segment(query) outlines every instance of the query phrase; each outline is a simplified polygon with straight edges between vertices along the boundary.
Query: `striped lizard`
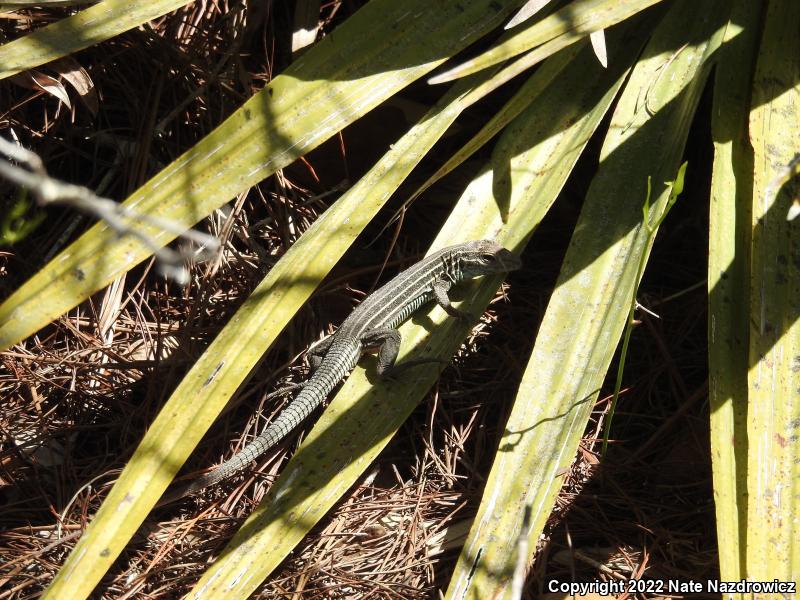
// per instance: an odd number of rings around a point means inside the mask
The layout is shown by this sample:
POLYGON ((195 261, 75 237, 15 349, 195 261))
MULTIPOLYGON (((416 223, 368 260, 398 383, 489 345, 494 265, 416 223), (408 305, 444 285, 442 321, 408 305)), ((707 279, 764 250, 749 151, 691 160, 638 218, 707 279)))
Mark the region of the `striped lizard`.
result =
MULTIPOLYGON (((158 505, 163 505, 192 494, 221 481, 242 470, 251 462, 281 441, 313 411, 356 364, 365 349, 378 348, 377 372, 382 376, 393 369, 398 355, 401 339, 397 327, 425 303, 434 300, 451 316, 464 319, 470 316, 451 305, 448 294, 451 287, 463 280, 517 269, 522 264, 516 256, 492 240, 478 240, 447 247, 432 254, 401 273, 367 297, 350 315, 335 332, 310 352, 311 375, 308 380, 289 388, 302 388, 296 397, 265 430, 237 454, 213 470, 165 497, 158 505)), ((402 363, 402 367, 431 359, 402 363)))

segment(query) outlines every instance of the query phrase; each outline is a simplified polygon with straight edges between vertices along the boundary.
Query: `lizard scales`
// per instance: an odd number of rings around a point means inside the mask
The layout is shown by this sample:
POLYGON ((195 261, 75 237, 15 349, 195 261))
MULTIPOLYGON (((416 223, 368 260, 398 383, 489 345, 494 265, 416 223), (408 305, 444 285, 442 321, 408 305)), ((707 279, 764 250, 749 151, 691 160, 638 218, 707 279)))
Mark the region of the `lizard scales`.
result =
POLYGON ((370 295, 355 309, 334 334, 326 339, 312 351, 312 374, 295 398, 264 431, 237 454, 211 472, 200 477, 160 503, 164 504, 194 493, 219 482, 242 470, 252 461, 280 442, 310 414, 357 363, 365 348, 379 347, 378 360, 378 373, 383 374, 393 367, 399 350, 400 335, 396 327, 427 302, 434 300, 452 316, 462 317, 467 316, 450 305, 448 291, 452 286, 465 279, 519 269, 520 261, 516 256, 492 240, 478 240, 444 248, 436 252, 399 274, 370 295))

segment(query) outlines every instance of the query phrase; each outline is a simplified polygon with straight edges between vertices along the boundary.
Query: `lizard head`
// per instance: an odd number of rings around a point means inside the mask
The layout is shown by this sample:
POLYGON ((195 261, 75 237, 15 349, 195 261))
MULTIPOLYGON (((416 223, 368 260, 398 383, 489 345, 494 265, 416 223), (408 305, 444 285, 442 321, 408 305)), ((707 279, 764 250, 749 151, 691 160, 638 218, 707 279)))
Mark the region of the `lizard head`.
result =
POLYGON ((483 275, 512 271, 521 267, 521 262, 518 257, 492 240, 475 240, 464 245, 464 251, 461 257, 463 270, 467 277, 475 277, 483 275))

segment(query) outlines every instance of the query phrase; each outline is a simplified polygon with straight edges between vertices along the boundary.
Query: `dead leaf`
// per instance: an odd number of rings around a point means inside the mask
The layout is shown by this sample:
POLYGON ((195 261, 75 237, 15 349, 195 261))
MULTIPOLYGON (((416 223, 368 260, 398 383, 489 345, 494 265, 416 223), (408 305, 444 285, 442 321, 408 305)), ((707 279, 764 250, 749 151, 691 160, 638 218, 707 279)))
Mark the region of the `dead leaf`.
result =
POLYGON ((62 84, 56 79, 40 71, 32 69, 7 78, 14 83, 28 89, 41 90, 57 98, 71 109, 71 103, 66 90, 62 84))
POLYGON ((92 114, 92 116, 96 116, 99 109, 99 102, 97 93, 94 84, 86 70, 72 57, 67 56, 53 62, 48 65, 61 75, 78 93, 83 103, 92 114))

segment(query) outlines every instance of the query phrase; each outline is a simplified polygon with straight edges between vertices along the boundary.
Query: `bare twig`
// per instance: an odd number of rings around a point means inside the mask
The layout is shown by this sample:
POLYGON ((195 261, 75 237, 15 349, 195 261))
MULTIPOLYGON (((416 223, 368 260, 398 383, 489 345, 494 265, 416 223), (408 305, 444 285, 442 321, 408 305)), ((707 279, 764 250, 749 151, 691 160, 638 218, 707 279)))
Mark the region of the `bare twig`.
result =
POLYGON ((12 182, 31 191, 38 203, 42 206, 55 203, 64 204, 102 220, 119 235, 130 235, 141 241, 157 258, 160 272, 183 286, 188 282, 188 272, 184 266, 185 261, 193 262, 209 258, 220 247, 217 238, 199 231, 185 228, 174 221, 139 213, 109 199, 98 196, 87 188, 54 179, 48 175, 41 159, 37 154, 0 137, 0 153, 26 167, 17 166, 9 160, 0 160, 0 175, 12 182), (165 247, 135 224, 146 224, 174 234, 178 237, 195 243, 199 249, 185 248, 174 250, 165 247))

